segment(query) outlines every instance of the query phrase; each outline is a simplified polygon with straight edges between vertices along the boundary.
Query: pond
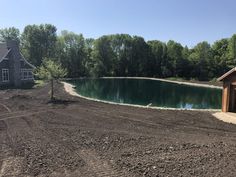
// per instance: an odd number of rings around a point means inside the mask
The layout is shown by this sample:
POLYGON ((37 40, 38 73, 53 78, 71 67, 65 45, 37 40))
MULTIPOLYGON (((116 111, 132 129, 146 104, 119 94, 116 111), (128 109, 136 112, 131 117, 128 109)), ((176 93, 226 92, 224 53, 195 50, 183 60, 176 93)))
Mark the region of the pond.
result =
POLYGON ((76 86, 76 90, 80 95, 91 98, 107 101, 118 103, 141 105, 147 106, 148 105, 159 107, 170 108, 197 109, 221 109, 221 89, 213 88, 199 87, 186 85, 167 82, 155 80, 143 79, 112 79, 83 79, 68 81, 72 84, 76 86))

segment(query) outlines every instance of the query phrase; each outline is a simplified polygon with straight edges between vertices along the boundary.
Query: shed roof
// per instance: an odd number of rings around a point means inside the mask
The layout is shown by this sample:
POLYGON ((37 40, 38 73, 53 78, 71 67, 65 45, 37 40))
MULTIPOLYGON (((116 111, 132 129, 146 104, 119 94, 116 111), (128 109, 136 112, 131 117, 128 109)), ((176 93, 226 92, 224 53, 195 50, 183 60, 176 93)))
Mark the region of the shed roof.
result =
POLYGON ((227 72, 217 79, 217 81, 222 81, 230 75, 236 71, 236 67, 227 72))

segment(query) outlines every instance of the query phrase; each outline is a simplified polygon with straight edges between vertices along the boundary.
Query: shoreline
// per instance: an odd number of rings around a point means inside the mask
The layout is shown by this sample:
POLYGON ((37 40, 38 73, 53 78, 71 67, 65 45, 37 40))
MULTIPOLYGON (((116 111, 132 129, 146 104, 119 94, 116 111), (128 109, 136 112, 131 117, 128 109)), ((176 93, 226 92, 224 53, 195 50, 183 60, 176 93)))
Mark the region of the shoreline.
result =
MULTIPOLYGON (((158 78, 144 77, 98 77, 97 79, 101 78, 102 79, 138 79, 153 80, 166 82, 178 84, 182 85, 186 85, 196 87, 204 87, 206 88, 221 89, 222 91, 223 87, 224 86, 218 86, 205 83, 207 84, 204 84, 191 82, 185 81, 177 81, 165 79, 158 78)), ((87 79, 94 79, 91 77, 83 77, 79 78, 68 78, 61 80, 64 81, 70 80, 87 79)))
POLYGON ((201 87, 210 88, 221 89, 224 87, 212 85, 210 84, 206 84, 194 83, 182 81, 174 81, 166 79, 155 78, 143 77, 102 77, 100 78, 109 79, 140 79, 153 80, 166 82, 178 84, 183 85, 185 85, 197 87, 201 87))
POLYGON ((151 106, 147 106, 131 104, 123 103, 119 103, 108 101, 96 99, 83 96, 77 93, 73 87, 75 86, 66 82, 62 81, 61 83, 64 85, 64 88, 66 92, 73 96, 76 96, 84 99, 101 103, 111 104, 114 105, 129 106, 133 107, 149 109, 166 110, 170 110, 189 111, 196 111, 213 112, 219 112, 222 110, 218 109, 195 109, 177 108, 169 108, 161 107, 151 106))
POLYGON ((221 109, 191 109, 173 108, 155 107, 138 105, 132 104, 118 103, 107 101, 95 99, 87 97, 85 97, 77 93, 73 87, 74 87, 73 85, 65 82, 62 82, 64 86, 65 91, 71 95, 79 97, 84 99, 101 103, 111 104, 114 105, 129 106, 139 108, 149 109, 164 110, 169 110, 186 111, 194 111, 207 112, 211 112, 211 115, 217 119, 226 123, 236 124, 236 114, 228 113, 223 113, 222 114, 221 109))

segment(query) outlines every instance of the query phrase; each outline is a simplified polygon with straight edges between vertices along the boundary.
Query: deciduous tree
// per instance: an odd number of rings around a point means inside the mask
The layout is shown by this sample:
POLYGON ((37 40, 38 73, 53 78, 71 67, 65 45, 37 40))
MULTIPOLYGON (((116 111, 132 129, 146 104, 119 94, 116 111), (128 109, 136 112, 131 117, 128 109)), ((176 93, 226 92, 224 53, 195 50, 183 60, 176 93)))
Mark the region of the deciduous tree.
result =
POLYGON ((20 40, 20 33, 19 29, 18 29, 14 27, 12 27, 8 28, 0 29, 0 41, 5 42, 3 41, 14 40, 19 42, 20 40))
POLYGON ((55 63, 55 59, 51 59, 45 58, 44 59, 41 65, 41 66, 36 69, 35 75, 39 78, 46 81, 50 81, 51 83, 51 94, 50 98, 52 102, 54 99, 54 80, 57 80, 66 76, 67 74, 67 70, 63 68, 62 67, 60 63, 56 62, 55 63))
POLYGON ((48 58, 55 57, 55 49, 57 38, 57 36, 56 31, 57 31, 56 27, 50 24, 42 24, 40 25, 29 25, 25 27, 21 37, 22 43, 22 51, 25 57, 29 59, 30 62, 36 66, 40 66, 44 57, 48 58))

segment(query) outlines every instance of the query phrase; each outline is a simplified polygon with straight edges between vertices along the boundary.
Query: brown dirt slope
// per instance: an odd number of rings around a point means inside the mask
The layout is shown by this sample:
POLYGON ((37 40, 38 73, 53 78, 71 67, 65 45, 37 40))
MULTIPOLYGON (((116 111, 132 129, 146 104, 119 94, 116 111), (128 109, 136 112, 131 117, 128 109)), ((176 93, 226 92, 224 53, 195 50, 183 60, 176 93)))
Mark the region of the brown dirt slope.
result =
POLYGON ((236 126, 224 123, 214 118, 209 112, 187 111, 155 110, 123 106, 112 105, 90 101, 68 95, 61 84, 56 84, 56 95, 59 100, 54 103, 48 103, 49 86, 28 90, 0 90, 0 177, 19 176, 49 176, 53 177, 76 176, 89 176, 93 177, 114 176, 226 176, 236 176, 236 126))

